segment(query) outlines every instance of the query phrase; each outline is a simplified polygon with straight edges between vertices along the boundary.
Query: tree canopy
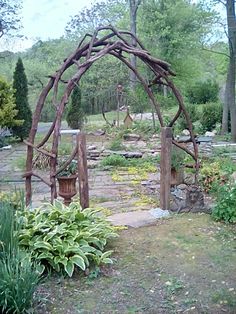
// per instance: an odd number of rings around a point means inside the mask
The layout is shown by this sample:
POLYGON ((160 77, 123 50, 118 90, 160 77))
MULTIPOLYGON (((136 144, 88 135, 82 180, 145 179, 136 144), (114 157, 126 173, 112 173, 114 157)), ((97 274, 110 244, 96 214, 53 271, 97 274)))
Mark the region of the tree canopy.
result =
MULTIPOLYGON (((225 81, 227 70, 227 60, 228 48, 226 42, 215 42, 207 38, 214 38, 214 25, 216 18, 213 7, 200 4, 195 5, 186 0, 146 0, 141 2, 137 11, 137 35, 145 47, 155 56, 171 63, 173 69, 177 74, 174 80, 181 89, 183 96, 188 96, 189 86, 194 86, 195 82, 203 83, 209 80, 214 80, 221 88, 225 81), (212 50, 224 52, 221 54, 211 53, 212 50)), ((0 69, 0 74, 5 76, 9 81, 13 78, 14 67, 18 57, 22 58, 28 79, 29 99, 30 106, 33 111, 39 94, 48 80, 48 76, 56 70, 67 56, 75 49, 79 40, 87 33, 92 33, 94 28, 102 24, 112 24, 121 29, 130 29, 130 0, 104 0, 95 3, 90 7, 77 13, 68 21, 65 37, 44 41, 39 41, 26 51, 21 53, 11 54, 1 60, 0 69)), ((112 56, 106 56, 95 63, 81 80, 80 85, 82 91, 81 102, 83 110, 87 113, 99 113, 103 109, 108 111, 116 108, 117 102, 116 88, 118 84, 123 84, 124 96, 128 104, 136 106, 135 112, 139 107, 148 111, 149 103, 138 83, 134 93, 130 91, 130 80, 128 68, 112 56)), ((49 99, 41 115, 42 121, 52 121, 55 114, 55 108, 49 99)), ((139 60, 136 67, 144 77, 150 75, 139 60)), ((156 89, 157 96, 162 100, 163 90, 156 89)), ((66 82, 70 75, 69 71, 62 78, 66 82)), ((59 88, 59 97, 63 92, 63 83, 59 88)), ((124 57, 128 59, 128 55, 124 53, 124 57)))
POLYGON ((20 17, 19 12, 21 8, 22 2, 22 0, 0 0, 0 38, 4 35, 11 35, 17 30, 21 27, 20 22, 20 17))

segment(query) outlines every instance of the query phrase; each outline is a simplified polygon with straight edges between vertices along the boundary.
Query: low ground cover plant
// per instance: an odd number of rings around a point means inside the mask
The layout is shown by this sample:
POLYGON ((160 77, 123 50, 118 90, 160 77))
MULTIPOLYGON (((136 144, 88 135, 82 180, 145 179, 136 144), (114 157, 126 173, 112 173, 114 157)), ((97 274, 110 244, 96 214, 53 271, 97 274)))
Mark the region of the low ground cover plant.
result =
POLYGON ((114 151, 125 150, 125 146, 122 144, 122 140, 119 138, 115 138, 109 143, 108 147, 109 149, 114 151))
POLYGON ((148 171, 152 172, 156 170, 157 165, 160 161, 160 157, 158 156, 151 156, 143 158, 126 158, 123 156, 116 154, 114 154, 103 158, 100 164, 101 167, 105 167, 109 166, 114 167, 140 167, 144 168, 148 171))
POLYGON ((62 272, 71 277, 74 273, 76 266, 80 269, 84 270, 93 266, 98 266, 102 263, 106 264, 113 262, 110 258, 112 251, 105 251, 105 247, 109 239, 117 236, 114 228, 107 222, 98 209, 93 209, 89 208, 81 210, 79 203, 72 203, 67 207, 60 202, 56 200, 53 205, 46 204, 32 212, 26 211, 22 214, 21 218, 23 225, 19 235, 19 242, 22 248, 30 251, 34 260, 38 262, 42 265, 42 271, 46 268, 55 270, 57 272, 62 272))
POLYGON ((114 154, 109 156, 108 156, 102 159, 101 164, 102 167, 108 167, 106 166, 117 167, 123 167, 127 166, 127 159, 123 156, 114 154))

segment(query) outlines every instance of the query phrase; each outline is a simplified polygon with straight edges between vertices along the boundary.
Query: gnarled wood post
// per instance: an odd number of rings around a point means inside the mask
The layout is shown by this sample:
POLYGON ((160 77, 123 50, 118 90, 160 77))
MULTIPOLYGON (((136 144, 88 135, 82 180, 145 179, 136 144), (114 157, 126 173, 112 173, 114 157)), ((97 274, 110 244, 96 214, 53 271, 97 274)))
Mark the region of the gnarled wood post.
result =
POLYGON ((169 210, 170 206, 170 194, 171 172, 171 158, 172 136, 172 128, 170 127, 162 127, 161 130, 161 152, 160 173, 160 205, 163 210, 169 210))
POLYGON ((82 209, 90 207, 89 206, 89 196, 88 175, 87 161, 86 144, 86 137, 84 133, 80 133, 77 135, 78 155, 78 170, 79 188, 80 204, 82 208, 82 209))

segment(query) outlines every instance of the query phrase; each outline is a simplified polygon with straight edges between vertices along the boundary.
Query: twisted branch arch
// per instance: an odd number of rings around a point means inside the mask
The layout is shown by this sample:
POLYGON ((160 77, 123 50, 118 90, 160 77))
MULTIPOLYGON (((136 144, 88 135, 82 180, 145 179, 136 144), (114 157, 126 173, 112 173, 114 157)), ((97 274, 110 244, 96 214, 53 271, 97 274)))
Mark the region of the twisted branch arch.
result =
POLYGON ((153 81, 158 81, 158 83, 168 86, 177 100, 179 107, 173 119, 167 126, 172 127, 182 112, 186 119, 190 133, 190 137, 194 148, 193 152, 182 146, 173 139, 173 144, 185 150, 194 159, 196 170, 198 170, 198 150, 194 135, 191 121, 180 93, 173 83, 170 77, 176 75, 171 69, 169 63, 151 56, 139 40, 131 33, 127 31, 120 31, 109 25, 97 28, 93 34, 86 34, 82 39, 73 53, 65 59, 62 65, 54 74, 50 76, 47 84, 43 89, 38 99, 33 117, 32 125, 29 136, 28 141, 25 141, 27 148, 27 152, 26 171, 24 175, 26 179, 26 204, 29 205, 32 195, 31 181, 33 176, 40 178, 43 182, 49 186, 51 190, 51 202, 57 197, 56 184, 56 175, 60 172, 72 161, 78 151, 76 146, 71 155, 65 163, 63 167, 57 170, 57 162, 59 137, 62 115, 71 93, 76 84, 78 84, 81 78, 93 64, 95 62, 106 55, 111 55, 123 62, 129 69, 133 71, 145 90, 157 114, 161 128, 165 126, 161 112, 160 105, 156 99, 149 85, 138 71, 131 64, 122 53, 135 55, 138 58, 151 70, 155 77, 153 81), (45 101, 48 96, 50 91, 54 92, 52 102, 56 109, 56 114, 54 119, 48 132, 39 144, 35 144, 35 138, 40 117, 45 101), (48 180, 43 178, 33 170, 33 153, 34 149, 50 157, 50 174, 48 180), (75 64, 76 70, 73 76, 66 82, 62 78, 63 74, 75 64), (41 148, 48 140, 53 133, 53 138, 51 151, 49 154, 41 148), (58 98, 58 89, 60 83, 66 84, 63 95, 60 100, 58 98), (132 45, 132 37, 137 42, 137 46, 132 45), (108 33, 100 37, 103 31, 108 33))

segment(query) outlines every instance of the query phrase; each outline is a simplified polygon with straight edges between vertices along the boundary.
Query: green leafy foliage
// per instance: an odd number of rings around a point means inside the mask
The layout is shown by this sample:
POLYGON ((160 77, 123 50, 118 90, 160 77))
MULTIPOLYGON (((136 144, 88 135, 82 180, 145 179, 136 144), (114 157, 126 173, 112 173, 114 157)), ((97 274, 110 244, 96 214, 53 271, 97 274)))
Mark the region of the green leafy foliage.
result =
POLYGON ((202 186, 205 192, 209 193, 210 192, 214 192, 219 185, 225 181, 225 175, 224 177, 222 170, 221 172, 220 163, 216 161, 214 162, 203 164, 203 165, 200 169, 200 174, 199 179, 202 186))
POLYGON ((124 16, 126 12, 126 8, 124 4, 124 0, 110 0, 106 1, 102 1, 95 3, 89 8, 85 8, 73 17, 66 27, 66 31, 68 36, 82 37, 84 34, 92 32, 96 27, 103 25, 107 25, 111 23, 111 20, 113 25, 117 25, 124 16))
POLYGON ((39 282, 39 274, 36 270, 36 266, 32 264, 30 254, 17 249, 12 252, 5 255, 3 259, 0 259, 0 305, 1 313, 27 313, 27 311, 32 305, 33 295, 39 282))
POLYGON ((123 166, 127 166, 127 161, 125 157, 123 156, 113 154, 113 155, 108 156, 102 159, 101 164, 101 166, 105 167, 108 166, 118 166, 122 167, 123 166))
POLYGON ((13 1, 1 0, 0 3, 0 14, 1 18, 0 29, 0 33, 1 37, 4 35, 11 36, 16 35, 15 33, 21 28, 20 19, 21 1, 13 1))
POLYGON ((185 152, 183 150, 177 147, 173 146, 171 153, 171 168, 177 170, 184 166, 185 152))
POLYGON ((12 205, 6 200, 0 199, 0 253, 2 257, 3 253, 10 252, 16 247, 17 247, 17 239, 14 235, 14 231, 16 230, 16 226, 14 217, 14 213, 12 205))
POLYGON ((85 121, 85 114, 81 105, 81 92, 80 87, 76 85, 73 90, 71 98, 71 102, 69 106, 66 118, 67 122, 69 127, 73 129, 82 129, 83 125, 85 121))
POLYGON ((235 207, 236 201, 236 184, 232 185, 228 184, 223 186, 218 191, 218 195, 216 205, 213 210, 212 212, 212 216, 217 220, 222 220, 226 222, 232 223, 236 223, 236 205, 235 207))
MULTIPOLYGON (((114 167, 123 167, 128 168, 128 167, 137 168, 137 172, 142 172, 142 170, 144 170, 148 172, 154 172, 158 169, 156 169, 157 165, 160 161, 160 156, 156 156, 154 157, 150 156, 143 158, 126 158, 122 156, 114 154, 103 158, 101 162, 101 166, 106 168, 107 166, 114 167), (152 170, 155 169, 154 171, 152 170)), ((128 170, 129 173, 129 168, 128 170)))
POLYGON ((18 125, 22 124, 23 121, 19 120, 17 117, 18 110, 16 108, 15 100, 12 86, 6 82, 3 78, 0 77, 0 127, 3 128, 10 128, 14 126, 14 125, 18 125))
MULTIPOLYGON (((73 161, 63 170, 56 176, 61 177, 65 177, 65 176, 67 177, 73 175, 75 175, 77 173, 78 169, 77 162, 75 160, 71 160, 73 161)), ((59 167, 62 167, 64 165, 65 161, 66 160, 59 160, 59 167)))
POLYGON ((133 112, 136 113, 144 113, 150 106, 149 100, 147 94, 142 87, 138 86, 134 89, 136 90, 129 90, 128 93, 129 104, 131 107, 133 112))
POLYGON ((214 81, 209 80, 202 82, 203 81, 198 82, 187 90, 187 96, 190 103, 197 104, 205 104, 209 102, 217 102, 218 100, 219 87, 217 83, 214 81))
POLYGON ((3 192, 5 191, 0 192, 0 202, 8 204, 15 209, 19 210, 23 210, 25 206, 25 195, 23 190, 19 189, 15 189, 14 191, 10 192, 3 192))
MULTIPOLYGON (((186 109, 189 115, 190 119, 192 123, 196 122, 200 117, 200 114, 196 105, 192 104, 186 104, 186 109)), ((178 120, 178 125, 181 130, 188 128, 188 125, 185 117, 183 113, 182 112, 178 120)))
POLYGON ((14 74, 13 81, 13 87, 15 91, 14 93, 16 102, 16 107, 18 111, 17 115, 17 119, 24 120, 23 124, 20 126, 13 127, 12 130, 14 135, 20 138, 21 142, 23 139, 27 138, 31 127, 32 119, 32 113, 28 103, 28 86, 27 79, 24 68, 21 58, 19 58, 17 62, 14 74))
POLYGON ((124 150, 125 148, 126 147, 122 144, 122 140, 120 138, 116 138, 114 139, 109 143, 108 148, 111 150, 115 151, 124 150))
POLYGON ((58 272, 63 271, 69 276, 72 276, 76 267, 83 270, 90 267, 92 264, 99 265, 102 263, 110 263, 113 261, 109 258, 111 251, 104 252, 105 247, 107 240, 116 236, 114 229, 105 219, 98 210, 89 208, 82 210, 78 203, 72 203, 67 207, 60 202, 56 200, 53 205, 45 203, 44 207, 37 209, 33 212, 25 211, 22 217, 24 223, 19 236, 20 245, 24 248, 28 249, 32 254, 33 258, 47 268, 51 268, 58 272))
POLYGON ((39 282, 39 274, 36 269, 37 265, 31 263, 31 255, 25 251, 19 249, 18 233, 20 229, 20 225, 16 218, 15 209, 7 200, 1 200, 0 203, 0 309, 1 313, 26 313, 32 304, 33 294, 39 282))
POLYGON ((200 4, 193 4, 189 1, 181 0, 171 1, 173 0, 162 0, 160 1, 144 1, 142 6, 140 8, 140 23, 142 23, 142 35, 144 36, 146 45, 150 51, 157 55, 164 60, 170 62, 173 68, 178 74, 177 79, 181 84, 183 86, 188 84, 199 76, 200 70, 199 63, 200 55, 203 51, 199 48, 202 46, 202 40, 207 33, 210 32, 213 21, 213 15, 200 4))
POLYGON ((200 121, 202 125, 204 131, 212 131, 215 127, 217 123, 221 123, 222 117, 222 105, 218 103, 208 103, 204 105, 202 109, 202 113, 200 121))
POLYGON ((159 125, 154 128, 153 123, 150 121, 134 121, 133 128, 132 128, 134 133, 138 133, 141 137, 145 138, 149 138, 154 134, 160 131, 159 125))

